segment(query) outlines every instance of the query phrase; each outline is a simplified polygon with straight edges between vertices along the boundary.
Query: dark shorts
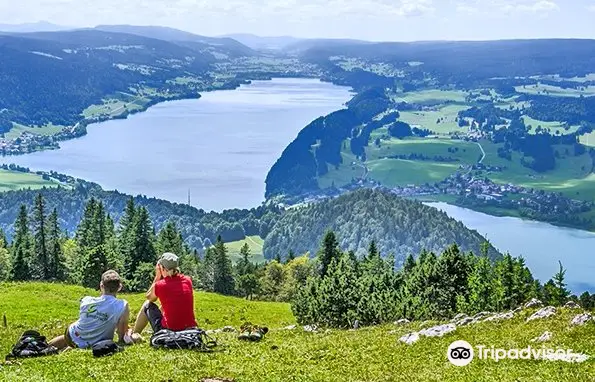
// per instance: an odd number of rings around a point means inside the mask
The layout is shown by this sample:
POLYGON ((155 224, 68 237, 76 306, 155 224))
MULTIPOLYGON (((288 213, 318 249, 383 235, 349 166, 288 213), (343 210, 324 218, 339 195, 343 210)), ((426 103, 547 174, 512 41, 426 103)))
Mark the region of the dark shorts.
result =
POLYGON ((66 329, 64 335, 65 341, 68 346, 73 348, 77 348, 77 346, 72 339, 70 335, 69 330, 71 325, 68 325, 66 329))
POLYGON ((162 312, 156 304, 152 302, 148 302, 144 307, 144 312, 147 317, 154 334, 162 329, 163 329, 161 322, 163 317, 162 312))

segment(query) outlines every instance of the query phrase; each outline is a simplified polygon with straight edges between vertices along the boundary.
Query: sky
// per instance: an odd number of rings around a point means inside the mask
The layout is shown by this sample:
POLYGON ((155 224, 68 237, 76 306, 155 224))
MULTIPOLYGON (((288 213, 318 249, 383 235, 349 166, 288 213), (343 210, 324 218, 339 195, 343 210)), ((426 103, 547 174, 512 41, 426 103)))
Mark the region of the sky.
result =
POLYGON ((307 38, 351 38, 378 41, 460 40, 485 40, 519 38, 551 38, 556 37, 595 38, 595 0, 222 0, 0 0, 0 24, 13 24, 43 21, 75 27, 88 27, 103 24, 161 25, 185 30, 198 34, 212 36, 235 33, 248 33, 266 36, 288 35, 307 38))

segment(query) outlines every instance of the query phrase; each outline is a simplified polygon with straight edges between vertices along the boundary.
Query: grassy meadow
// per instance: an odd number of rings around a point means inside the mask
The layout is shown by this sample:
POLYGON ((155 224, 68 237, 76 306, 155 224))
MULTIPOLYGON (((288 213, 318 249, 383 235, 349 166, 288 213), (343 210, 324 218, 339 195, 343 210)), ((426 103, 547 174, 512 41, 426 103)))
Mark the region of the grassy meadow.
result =
MULTIPOLYGON (((415 322, 399 326, 392 324, 362 328, 356 331, 322 329, 315 333, 304 332, 299 326, 294 330, 282 330, 287 325, 295 323, 288 303, 256 302, 197 291, 195 295, 195 312, 200 326, 209 330, 228 325, 238 327, 245 319, 272 328, 261 343, 239 342, 232 333, 215 334, 220 345, 216 352, 210 354, 187 351, 165 351, 151 349, 146 343, 125 348, 124 352, 97 360, 87 350, 76 350, 49 357, 14 361, 8 364, 0 364, 0 381, 198 381, 207 377, 229 378, 236 382, 253 381, 455 381, 592 381, 595 374, 595 358, 579 364, 558 361, 474 359, 470 365, 463 367, 451 366, 446 357, 446 350, 453 341, 463 339, 472 344, 508 348, 542 347, 530 341, 547 330, 553 333, 553 339, 544 345, 553 348, 569 348, 591 356, 595 355, 595 321, 580 327, 570 327, 569 322, 577 312, 561 308, 554 317, 526 323, 526 319, 534 310, 522 311, 511 321, 487 322, 461 328, 441 338, 424 338, 410 346, 397 341, 403 335, 439 322, 415 322)), ((61 334, 65 326, 77 318, 79 298, 96 292, 81 287, 35 283, 0 284, 0 314, 6 314, 8 327, 0 327, 0 352, 5 354, 25 329, 37 329, 49 337, 61 334)), ((125 294, 135 315, 143 300, 141 294, 125 294)))
POLYGON ((23 133, 27 133, 39 135, 52 135, 56 134, 60 132, 64 129, 64 126, 49 124, 39 127, 31 127, 13 123, 12 129, 4 134, 5 139, 11 139, 13 140, 19 138, 23 133))
POLYGON ((230 256, 235 263, 240 257, 240 249, 244 244, 248 244, 250 251, 251 257, 251 261, 255 263, 263 263, 265 260, 263 254, 263 247, 264 241, 259 235, 249 236, 242 240, 226 243, 227 248, 230 256))
POLYGON ((44 180, 40 175, 0 169, 0 192, 30 188, 31 189, 39 189, 43 187, 50 187, 57 186, 58 182, 48 181, 44 180))

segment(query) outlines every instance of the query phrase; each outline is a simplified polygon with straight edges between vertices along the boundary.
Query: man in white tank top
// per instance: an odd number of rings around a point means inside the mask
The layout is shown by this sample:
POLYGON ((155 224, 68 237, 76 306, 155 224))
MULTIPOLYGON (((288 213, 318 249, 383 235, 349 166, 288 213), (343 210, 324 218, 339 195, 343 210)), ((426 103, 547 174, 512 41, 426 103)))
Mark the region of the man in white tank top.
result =
POLYGON ((115 332, 117 331, 120 342, 124 341, 124 337, 128 331, 129 307, 126 300, 116 298, 116 294, 121 290, 122 286, 120 277, 116 271, 108 270, 102 276, 100 286, 101 296, 97 297, 86 296, 82 299, 80 304, 79 319, 67 328, 65 334, 54 339, 48 343, 59 349, 63 349, 67 347, 88 348, 92 346, 96 343, 103 340, 113 340, 115 332))

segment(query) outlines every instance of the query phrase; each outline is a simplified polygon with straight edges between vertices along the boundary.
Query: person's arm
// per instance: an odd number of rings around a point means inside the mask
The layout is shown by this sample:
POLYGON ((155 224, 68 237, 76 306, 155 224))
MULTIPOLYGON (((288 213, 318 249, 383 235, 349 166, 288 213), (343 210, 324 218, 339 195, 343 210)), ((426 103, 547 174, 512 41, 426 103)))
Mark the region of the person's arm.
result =
POLYGON ((128 302, 124 300, 125 304, 125 306, 123 312, 118 321, 117 327, 117 331, 119 342, 123 342, 124 341, 124 337, 127 333, 129 328, 128 322, 129 324, 129 319, 130 311, 128 302))
POLYGON ((150 301, 151 302, 155 302, 158 298, 156 294, 155 293, 155 289, 156 283, 162 279, 162 276, 161 267, 158 263, 155 268, 155 276, 152 284, 146 293, 146 299, 150 301))

